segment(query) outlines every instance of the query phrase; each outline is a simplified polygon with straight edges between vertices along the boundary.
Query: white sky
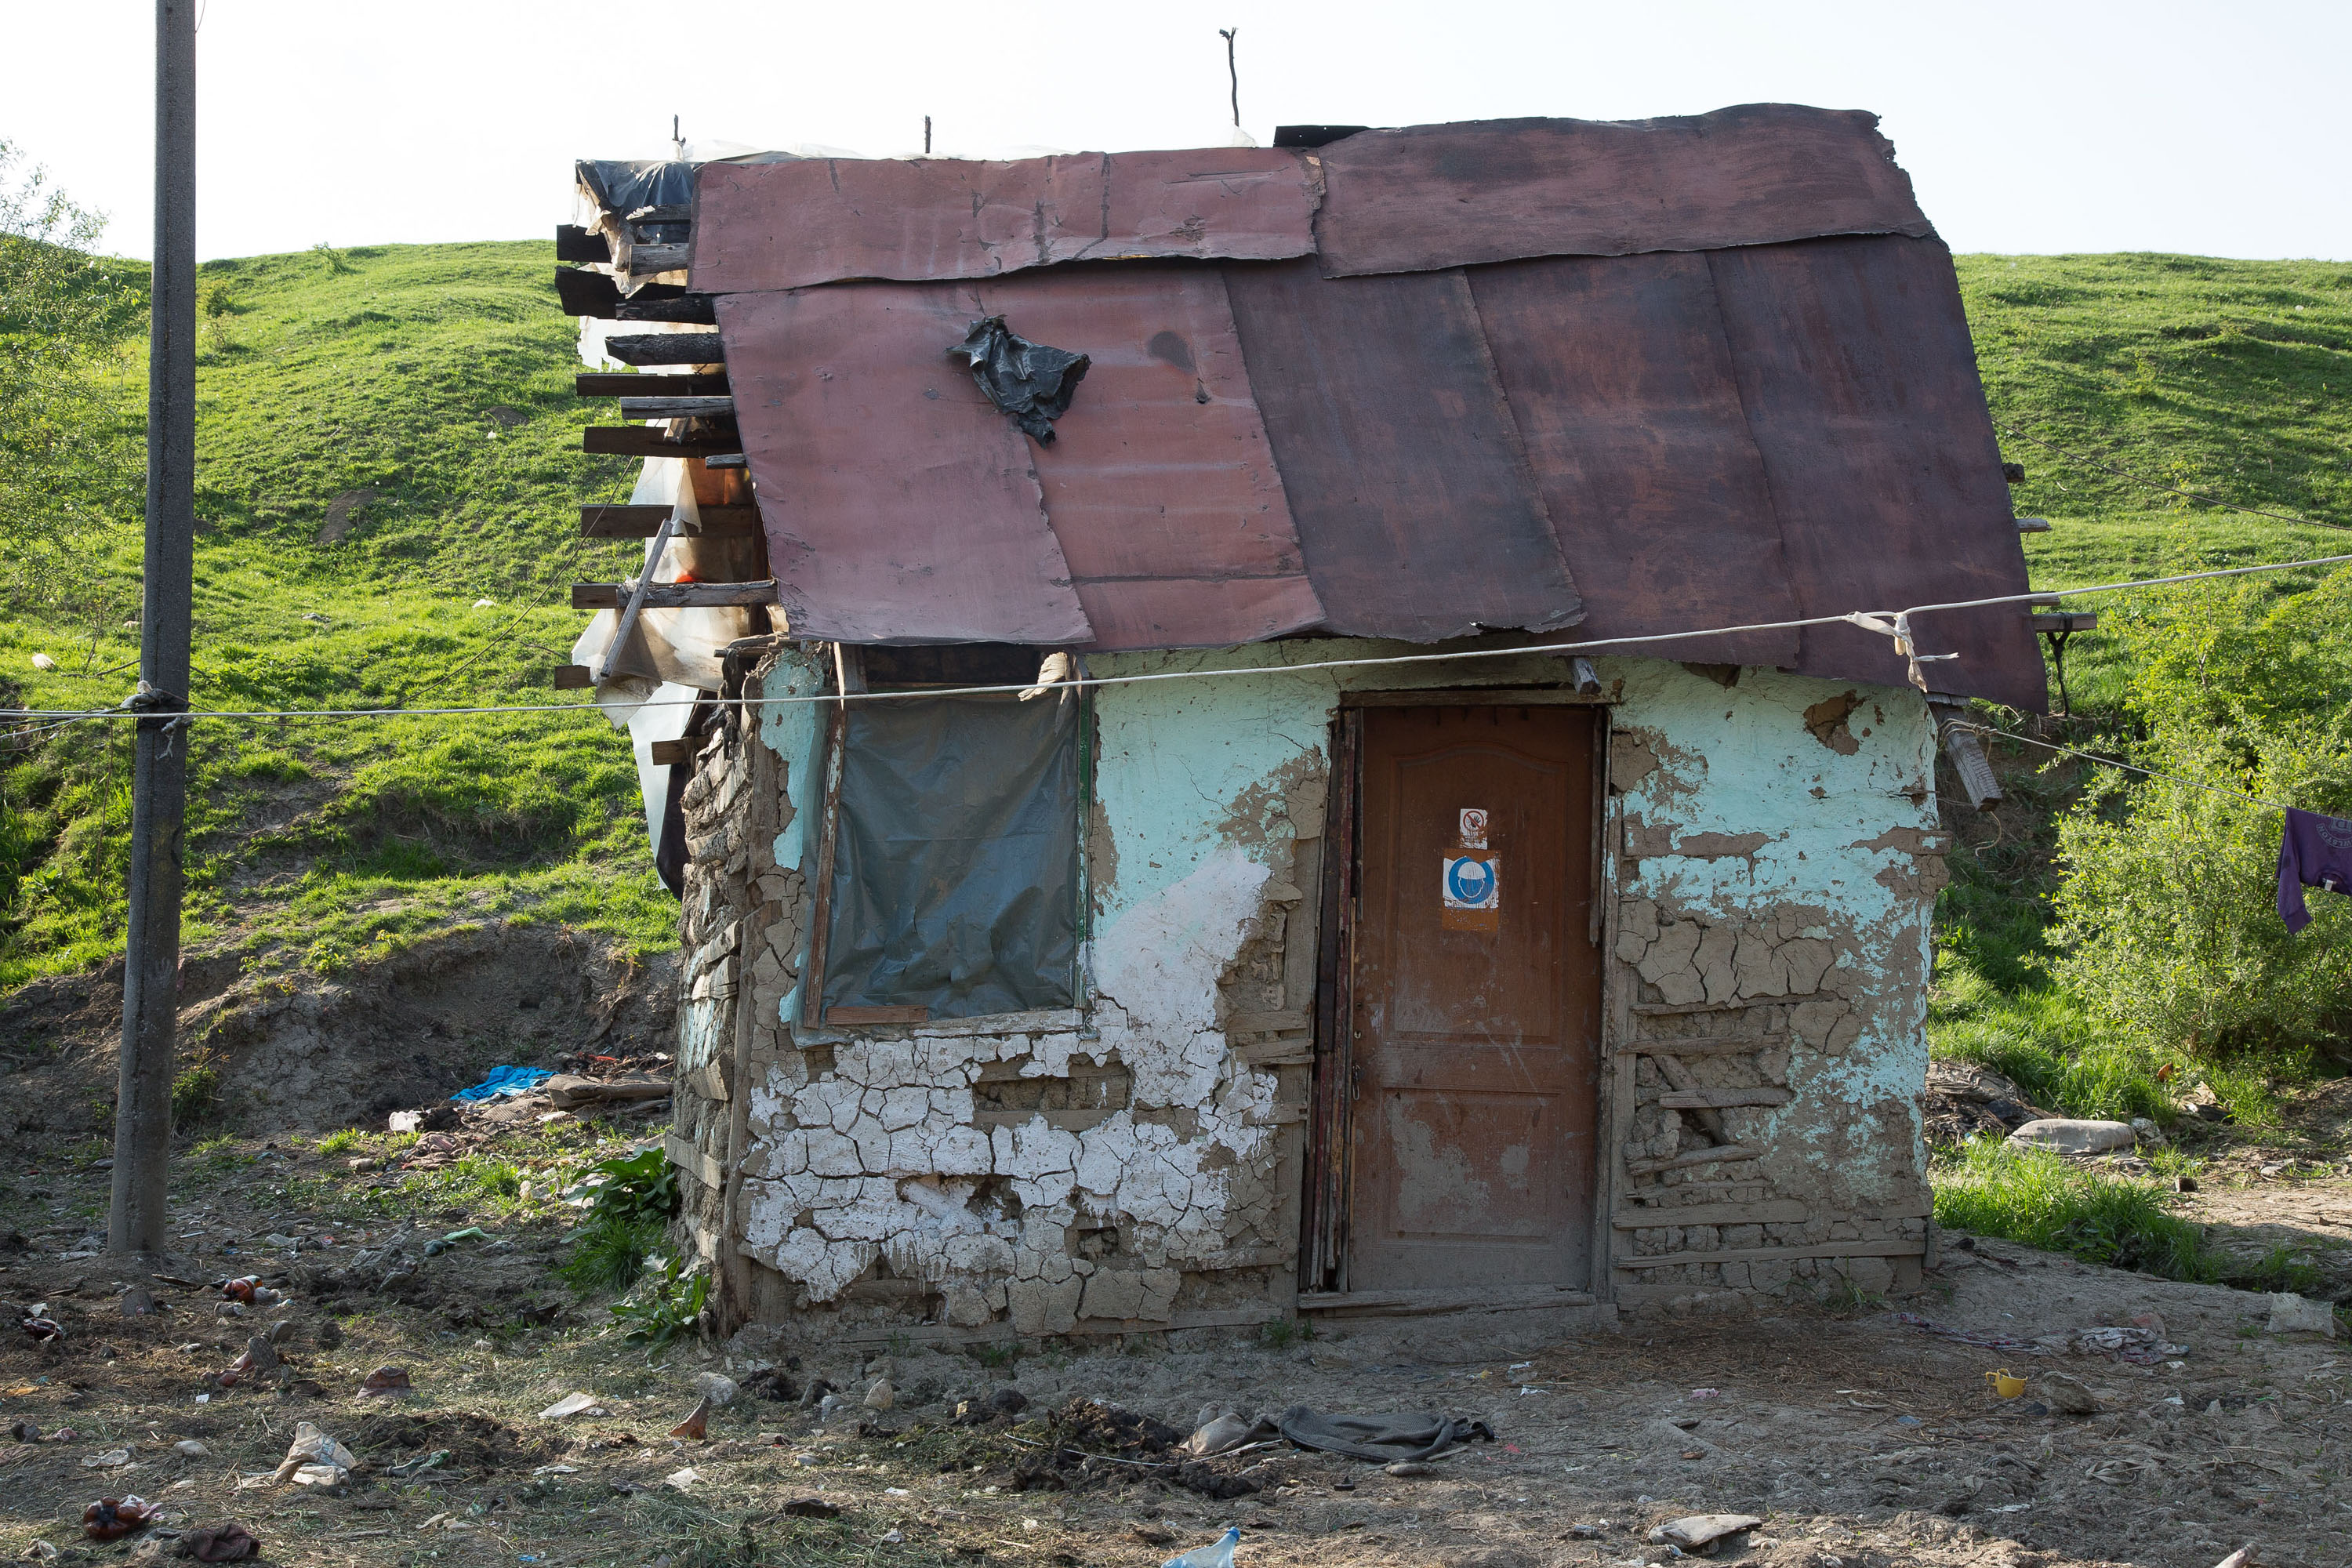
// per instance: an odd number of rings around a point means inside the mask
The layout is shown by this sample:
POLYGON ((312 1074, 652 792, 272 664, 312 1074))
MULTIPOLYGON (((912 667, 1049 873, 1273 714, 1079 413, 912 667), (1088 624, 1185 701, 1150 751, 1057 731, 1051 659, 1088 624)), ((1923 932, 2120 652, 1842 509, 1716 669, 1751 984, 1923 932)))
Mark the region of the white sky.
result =
MULTIPOLYGON (((381 242, 542 237, 568 216, 571 159, 661 155, 675 111, 688 135, 774 146, 814 141, 875 155, 919 149, 921 116, 934 115, 940 151, 988 153, 1027 144, 1090 151, 1217 143, 1229 132, 1222 26, 1239 26, 1244 126, 1266 143, 1276 122, 1402 124, 1521 115, 1637 118, 1772 100, 1877 110, 1927 214, 1955 249, 2034 252, 2151 249, 2242 257, 2352 258, 2343 68, 2352 51, 2352 3, 2271 0, 1902 4, 1902 0, 1405 5, 1391 0, 1184 0, 1104 5, 912 0, 809 7, 772 0, 205 0, 199 46, 199 254, 206 258, 381 242)), ((112 215, 109 248, 144 255, 150 240, 152 0, 0 0, 0 35, 14 63, 0 91, 0 137, 17 142, 80 200, 112 215)))

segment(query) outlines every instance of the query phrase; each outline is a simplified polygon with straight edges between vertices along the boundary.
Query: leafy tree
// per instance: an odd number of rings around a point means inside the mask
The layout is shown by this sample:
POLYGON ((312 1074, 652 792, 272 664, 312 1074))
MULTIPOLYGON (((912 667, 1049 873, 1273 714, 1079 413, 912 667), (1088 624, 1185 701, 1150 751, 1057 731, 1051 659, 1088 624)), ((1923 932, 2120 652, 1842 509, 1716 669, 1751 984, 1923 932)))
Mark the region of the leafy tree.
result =
POLYGON ((0 140, 0 556, 8 560, 19 591, 45 579, 52 585, 45 599, 73 596, 54 571, 58 549, 78 536, 137 517, 141 505, 142 468, 131 394, 102 374, 121 363, 126 341, 145 306, 136 268, 96 253, 104 216, 77 205, 13 144, 0 140))

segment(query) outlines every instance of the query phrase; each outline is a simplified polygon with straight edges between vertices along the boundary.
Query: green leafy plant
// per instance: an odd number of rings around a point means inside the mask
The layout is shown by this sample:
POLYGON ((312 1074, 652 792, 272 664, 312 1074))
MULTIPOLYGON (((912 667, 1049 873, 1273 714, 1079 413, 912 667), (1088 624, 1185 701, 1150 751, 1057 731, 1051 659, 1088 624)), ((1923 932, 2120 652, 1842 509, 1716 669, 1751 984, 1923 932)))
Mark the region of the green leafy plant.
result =
POLYGON ((2192 1282, 2211 1282, 2221 1277, 2221 1261, 2204 1246, 2198 1227, 2165 1211, 2159 1185, 2088 1170, 2044 1150, 2015 1146, 2000 1139, 1980 1138, 1938 1162, 1933 1173, 1935 1223, 1947 1229, 2010 1239, 2048 1250, 2065 1252, 2086 1261, 2192 1282))
POLYGON ((649 1260, 658 1270, 611 1309, 614 1317, 628 1326, 625 1338, 657 1350, 679 1335, 695 1328, 708 1298, 709 1277, 687 1272, 677 1257, 649 1260))
POLYGON ((1284 1318, 1270 1321, 1262 1326, 1261 1338, 1269 1348, 1279 1351, 1296 1344, 1312 1341, 1316 1338, 1316 1326, 1311 1320, 1300 1318, 1284 1318))
POLYGON ((361 1146, 366 1135, 360 1129, 345 1128, 329 1133, 320 1139, 316 1146, 317 1152, 323 1156, 341 1155, 361 1146))
POLYGON ((664 1232, 678 1203, 676 1173, 659 1146, 596 1163, 580 1187, 589 1197, 588 1214, 573 1237, 571 1250, 557 1269, 558 1276, 583 1294, 599 1289, 625 1289, 639 1279, 650 1258, 661 1247, 664 1232))

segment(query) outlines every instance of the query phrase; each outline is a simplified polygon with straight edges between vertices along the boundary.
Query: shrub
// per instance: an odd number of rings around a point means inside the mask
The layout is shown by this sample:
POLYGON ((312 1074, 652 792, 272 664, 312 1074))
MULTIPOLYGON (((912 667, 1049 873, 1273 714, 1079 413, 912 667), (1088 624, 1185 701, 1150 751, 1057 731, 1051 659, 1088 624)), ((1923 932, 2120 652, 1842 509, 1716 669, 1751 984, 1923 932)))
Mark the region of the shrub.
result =
POLYGON ((2263 1064, 2265 1075, 2307 1073, 2309 1051, 2339 1039, 2352 1017, 2352 899, 2311 893, 2312 926, 2290 936, 2273 908, 2281 816, 2258 800, 2291 804, 2331 815, 2352 816, 2352 571, 2336 573, 2315 589, 2273 596, 2252 586, 2230 595, 2209 584, 2147 596, 2114 618, 2136 671, 2127 702, 2146 736, 2125 749, 2132 763, 2216 789, 2157 778, 2131 784, 2109 769, 2060 826, 2060 851, 2069 871, 2057 894, 2054 976, 2102 1019, 2143 1047, 2177 1048, 2206 1059, 2263 1064))
POLYGON ((599 1162, 583 1185, 592 1195, 587 1216, 575 1235, 570 1253, 556 1272, 583 1295, 600 1289, 625 1289, 637 1281, 650 1258, 662 1246, 663 1235, 679 1200, 675 1173, 662 1148, 653 1147, 633 1155, 599 1162))

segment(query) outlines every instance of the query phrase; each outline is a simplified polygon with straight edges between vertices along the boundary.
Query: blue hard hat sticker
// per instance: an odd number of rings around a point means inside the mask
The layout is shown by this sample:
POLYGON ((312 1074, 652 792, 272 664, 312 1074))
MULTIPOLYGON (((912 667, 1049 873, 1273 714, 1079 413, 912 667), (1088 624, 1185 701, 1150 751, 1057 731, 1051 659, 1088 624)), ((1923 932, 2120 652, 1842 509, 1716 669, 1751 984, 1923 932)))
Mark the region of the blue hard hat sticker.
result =
POLYGON ((1446 907, 1461 909, 1489 909, 1496 906, 1498 877, 1496 866, 1492 857, 1447 857, 1444 869, 1444 900, 1446 907))

